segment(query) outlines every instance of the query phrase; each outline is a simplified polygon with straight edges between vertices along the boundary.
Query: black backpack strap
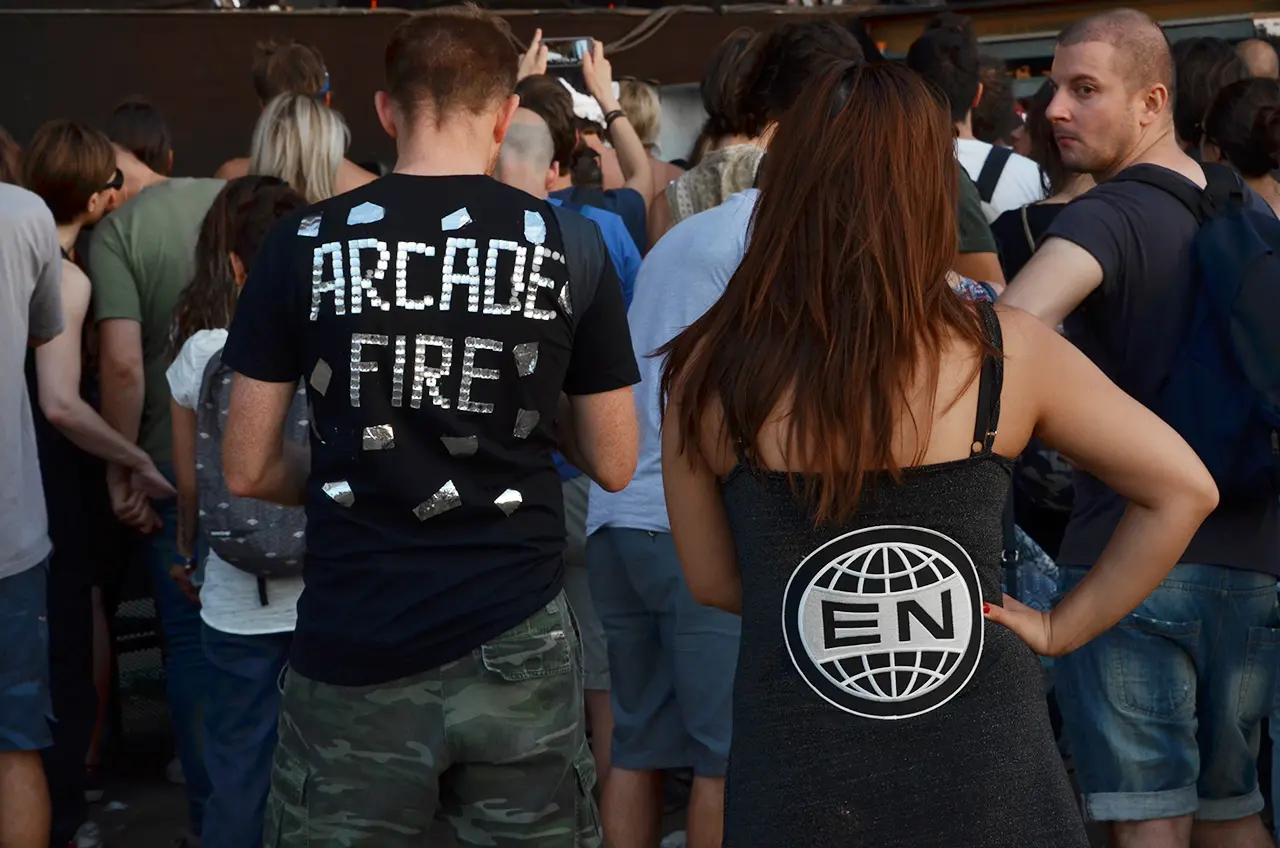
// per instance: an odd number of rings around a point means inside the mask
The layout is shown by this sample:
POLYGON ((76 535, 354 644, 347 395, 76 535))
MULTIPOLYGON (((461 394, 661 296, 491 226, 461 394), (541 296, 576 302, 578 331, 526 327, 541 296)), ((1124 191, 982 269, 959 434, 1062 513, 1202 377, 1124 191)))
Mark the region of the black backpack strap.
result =
POLYGON ((565 263, 569 273, 570 303, 570 317, 572 325, 576 328, 578 319, 590 307, 609 258, 599 227, 592 221, 575 212, 558 207, 554 204, 546 204, 558 222, 565 254, 565 263))
POLYGON ((999 181, 1005 168, 1013 153, 1011 149, 999 146, 992 146, 976 181, 976 186, 982 201, 990 204, 999 181))
POLYGON ((1144 164, 1129 167, 1113 177, 1111 181, 1138 182, 1157 188, 1171 195, 1187 208, 1201 225, 1232 207, 1244 204, 1244 188, 1236 174, 1227 166, 1217 163, 1201 163, 1208 186, 1203 190, 1176 172, 1159 166, 1144 164))
POLYGON ((990 454, 997 433, 1000 410, 1000 400, 1003 378, 1003 349, 1001 328, 993 304, 979 301, 977 305, 989 340, 998 353, 994 356, 985 356, 981 368, 973 444, 971 448, 971 456, 990 454))

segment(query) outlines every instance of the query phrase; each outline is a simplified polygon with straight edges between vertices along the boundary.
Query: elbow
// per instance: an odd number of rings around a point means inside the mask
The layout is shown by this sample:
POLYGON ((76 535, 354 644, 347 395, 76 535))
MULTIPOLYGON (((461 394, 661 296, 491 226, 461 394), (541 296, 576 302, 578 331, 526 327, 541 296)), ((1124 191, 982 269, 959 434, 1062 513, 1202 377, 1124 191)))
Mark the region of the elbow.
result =
POLYGON ((638 458, 636 452, 631 452, 626 458, 614 458, 611 462, 602 463, 602 467, 597 469, 596 482, 607 492, 616 493, 627 487, 633 478, 637 465, 638 458))
POLYGON ((737 615, 740 614, 740 599, 731 592, 727 591, 729 587, 723 585, 717 586, 701 582, 697 584, 690 582, 689 586, 691 597, 701 606, 717 609, 737 615))
POLYGON ((103 383, 109 384, 117 388, 141 387, 143 383, 143 364, 141 360, 130 357, 121 358, 104 355, 100 361, 100 377, 103 383))
POLYGON ((41 411, 50 424, 59 430, 65 430, 72 426, 75 418, 74 405, 65 398, 40 396, 39 403, 41 411))
POLYGON ((223 472, 228 491, 235 497, 244 498, 256 498, 263 489, 263 476, 233 462, 224 461, 223 472))
POLYGON ((1207 470, 1202 467, 1201 472, 1189 486, 1188 497, 1196 514, 1202 519, 1208 516, 1218 507, 1220 500, 1220 494, 1215 482, 1207 470))

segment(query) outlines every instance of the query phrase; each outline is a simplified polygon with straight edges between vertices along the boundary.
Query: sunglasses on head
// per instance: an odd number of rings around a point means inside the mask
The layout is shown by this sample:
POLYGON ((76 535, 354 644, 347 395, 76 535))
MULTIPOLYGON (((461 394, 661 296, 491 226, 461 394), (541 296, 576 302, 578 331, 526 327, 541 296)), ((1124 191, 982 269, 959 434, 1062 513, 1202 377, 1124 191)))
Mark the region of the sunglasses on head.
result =
POLYGON ((325 80, 323 86, 315 93, 314 97, 318 98, 322 98, 330 92, 331 81, 329 72, 326 69, 325 74, 325 80))
POLYGON ((111 180, 101 189, 102 191, 111 190, 118 190, 123 187, 124 177, 122 170, 117 167, 111 180))

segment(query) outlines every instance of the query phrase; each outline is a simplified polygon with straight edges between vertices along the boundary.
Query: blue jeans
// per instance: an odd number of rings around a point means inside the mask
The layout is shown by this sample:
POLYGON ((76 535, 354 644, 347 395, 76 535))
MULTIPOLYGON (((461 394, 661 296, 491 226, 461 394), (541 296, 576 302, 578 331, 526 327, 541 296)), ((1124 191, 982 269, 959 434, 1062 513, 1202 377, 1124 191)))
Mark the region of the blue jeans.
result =
MULTIPOLYGON (((1080 649, 1055 661, 1055 685, 1088 819, 1108 821, 1148 820, 1189 815, 1208 821, 1235 821, 1260 812, 1264 806, 1257 775, 1261 720, 1271 712, 1276 665, 1280 660, 1276 578, 1262 572, 1180 563, 1130 616, 1080 649)), ((1084 577, 1084 569, 1062 567, 1063 595, 1084 577)))
MULTIPOLYGON (((204 807, 211 791, 202 749, 202 714, 206 700, 210 671, 201 643, 201 621, 199 607, 188 599, 171 580, 169 574, 177 549, 177 508, 176 499, 153 504, 164 524, 162 529, 146 539, 143 547, 166 648, 166 693, 175 735, 177 753, 184 772, 189 812, 189 826, 193 834, 200 835, 204 819, 204 807)), ((170 468, 164 466, 161 471, 172 479, 170 468)))
POLYGON ((605 631, 611 676, 611 704, 615 722, 611 751, 612 765, 638 771, 691 768, 697 776, 720 777, 725 774, 732 730, 732 696, 742 621, 735 615, 698 604, 691 595, 670 534, 605 526, 586 541, 591 596, 605 631))
POLYGON ((262 848, 266 800, 270 785, 281 699, 278 683, 292 642, 292 632, 245 636, 222 632, 205 625, 203 629, 204 651, 212 667, 209 703, 205 715, 205 757, 212 786, 203 834, 203 848, 262 848))
POLYGON ((47 585, 50 562, 46 559, 38 565, 0 580, 0 673, 0 753, 38 751, 54 744, 50 722, 53 717, 50 682, 49 635, 47 624, 47 585))

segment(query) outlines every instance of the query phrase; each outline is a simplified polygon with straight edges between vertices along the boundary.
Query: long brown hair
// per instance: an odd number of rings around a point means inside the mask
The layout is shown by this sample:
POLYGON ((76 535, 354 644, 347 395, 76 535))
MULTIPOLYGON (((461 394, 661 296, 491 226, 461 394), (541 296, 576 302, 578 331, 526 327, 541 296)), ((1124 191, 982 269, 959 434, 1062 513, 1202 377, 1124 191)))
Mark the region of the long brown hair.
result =
MULTIPOLYGON (((679 413, 664 425, 678 427, 691 462, 706 461, 701 442, 704 411, 717 405, 723 410, 722 438, 736 446, 748 467, 763 467, 756 437, 777 409, 787 409, 788 463, 817 473, 794 479, 820 522, 849 517, 858 506, 866 476, 883 468, 900 477, 892 452, 896 423, 921 372, 930 399, 936 394, 943 347, 954 339, 990 351, 978 312, 953 291, 945 279, 955 257, 957 166, 952 147, 952 126, 943 107, 916 73, 891 63, 839 63, 820 85, 811 85, 780 123, 765 160, 749 248, 721 298, 706 314, 660 351, 668 355, 662 381, 663 397, 679 403, 679 413)), ((932 422, 932 409, 924 421, 914 421, 920 446, 913 465, 922 460, 932 422)))

